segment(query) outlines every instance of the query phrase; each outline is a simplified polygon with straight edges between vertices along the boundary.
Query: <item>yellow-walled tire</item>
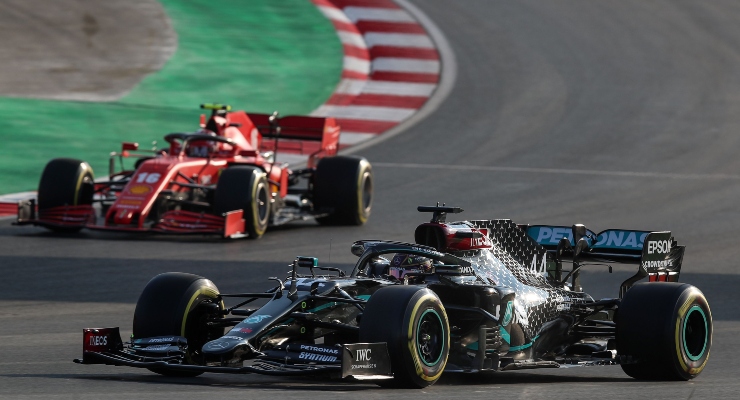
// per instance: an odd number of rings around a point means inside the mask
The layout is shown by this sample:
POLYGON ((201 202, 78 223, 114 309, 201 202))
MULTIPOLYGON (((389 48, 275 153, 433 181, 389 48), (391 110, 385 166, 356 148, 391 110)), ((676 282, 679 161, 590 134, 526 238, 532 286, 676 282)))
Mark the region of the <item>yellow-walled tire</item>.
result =
MULTIPOLYGON (((89 164, 80 160, 65 158, 58 158, 48 162, 41 176, 37 195, 39 211, 63 206, 92 205, 94 190, 94 178, 93 171, 89 164)), ((61 227, 47 226, 48 229, 59 232, 78 232, 83 227, 61 227)))
POLYGON ((690 284, 664 282, 639 283, 628 290, 623 299, 616 314, 617 330, 617 351, 622 369, 631 377, 641 380, 689 380, 699 375, 705 367, 708 360, 712 343, 712 317, 708 302, 700 290, 690 284))
POLYGON ((391 367, 394 378, 390 381, 384 380, 377 383, 383 386, 422 388, 432 385, 441 377, 447 362, 450 343, 450 332, 448 319, 444 307, 435 293, 428 289, 416 286, 398 285, 380 289, 371 296, 366 305, 361 318, 359 339, 360 343, 369 343, 386 342, 391 360, 391 367))
POLYGON ((316 218, 320 224, 351 225, 361 225, 367 222, 372 208, 374 179, 370 163, 362 157, 350 156, 336 156, 321 159, 317 165, 312 184, 314 208, 317 213, 328 212, 328 215, 316 218))
MULTIPOLYGON (((197 275, 175 272, 159 274, 148 282, 138 300, 134 314, 133 327, 133 337, 137 339, 161 336, 181 336, 186 338, 188 342, 188 363, 201 364, 201 348, 207 342, 223 335, 223 328, 215 328, 206 326, 206 319, 209 315, 210 308, 224 309, 223 303, 219 300, 219 290, 210 280, 197 275)), ((155 369, 149 369, 154 372, 169 376, 197 376, 203 372, 179 371, 175 372, 155 369)))
POLYGON ((265 173, 260 168, 249 166, 234 166, 224 170, 219 177, 214 197, 214 211, 218 214, 223 214, 232 211, 242 209, 244 213, 245 228, 249 239, 260 239, 268 228, 271 208, 271 197, 270 190, 265 173))

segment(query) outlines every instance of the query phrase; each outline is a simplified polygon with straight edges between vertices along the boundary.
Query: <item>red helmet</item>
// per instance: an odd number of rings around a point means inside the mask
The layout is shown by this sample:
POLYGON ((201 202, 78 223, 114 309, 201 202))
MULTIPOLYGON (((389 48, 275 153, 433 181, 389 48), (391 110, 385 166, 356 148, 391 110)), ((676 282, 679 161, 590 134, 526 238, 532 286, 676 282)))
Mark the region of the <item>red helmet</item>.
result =
MULTIPOLYGON (((207 157, 215 155, 219 150, 219 142, 207 140, 197 140, 189 143, 185 153, 190 157, 207 157)), ((217 134, 207 129, 202 129, 195 133, 202 135, 213 136, 217 136, 217 134)))

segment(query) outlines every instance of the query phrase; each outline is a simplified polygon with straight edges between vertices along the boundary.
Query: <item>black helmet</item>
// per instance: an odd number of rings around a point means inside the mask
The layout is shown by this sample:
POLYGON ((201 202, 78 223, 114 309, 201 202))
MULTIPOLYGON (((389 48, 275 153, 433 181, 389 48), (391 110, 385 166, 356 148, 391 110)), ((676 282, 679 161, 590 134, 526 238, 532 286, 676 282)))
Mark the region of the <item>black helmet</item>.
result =
POLYGON ((432 261, 428 258, 421 256, 407 254, 401 253, 397 253, 393 258, 389 270, 389 275, 396 277, 398 279, 403 279, 407 273, 428 273, 432 272, 432 261))

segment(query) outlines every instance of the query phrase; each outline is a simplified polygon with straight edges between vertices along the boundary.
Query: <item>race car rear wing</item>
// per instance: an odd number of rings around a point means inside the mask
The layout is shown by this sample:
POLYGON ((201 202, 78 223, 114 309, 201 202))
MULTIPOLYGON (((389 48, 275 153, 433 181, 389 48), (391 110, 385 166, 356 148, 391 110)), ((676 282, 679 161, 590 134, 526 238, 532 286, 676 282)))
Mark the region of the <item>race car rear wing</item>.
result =
POLYGON ((248 117, 253 123, 261 136, 260 151, 272 151, 276 153, 281 152, 295 154, 309 155, 308 166, 313 168, 317 160, 322 157, 335 155, 338 149, 340 129, 334 118, 311 117, 305 116, 288 116, 280 118, 276 113, 270 114, 263 114, 247 113, 248 117))
POLYGON ((570 227, 542 225, 519 225, 525 232, 553 256, 558 268, 565 257, 573 260, 574 265, 583 261, 608 262, 615 262, 639 265, 638 273, 623 283, 620 289, 620 297, 638 280, 648 277, 649 281, 678 282, 685 246, 679 246, 672 236, 670 231, 655 232, 631 230, 611 229, 596 233, 588 229, 583 225, 577 224, 570 227))

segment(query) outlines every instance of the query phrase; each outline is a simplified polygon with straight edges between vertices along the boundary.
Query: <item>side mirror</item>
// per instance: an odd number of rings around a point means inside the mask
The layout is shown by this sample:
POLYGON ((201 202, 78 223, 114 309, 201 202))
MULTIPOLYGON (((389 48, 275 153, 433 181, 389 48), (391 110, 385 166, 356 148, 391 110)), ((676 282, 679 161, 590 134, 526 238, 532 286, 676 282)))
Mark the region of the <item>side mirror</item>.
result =
POLYGON ((314 257, 306 257, 300 256, 296 258, 296 262, 299 267, 306 268, 311 268, 311 269, 318 266, 318 258, 314 257))
POLYGON ((352 244, 351 249, 351 253, 356 256, 359 257, 364 253, 365 247, 364 249, 364 244, 360 242, 356 242, 352 244))

